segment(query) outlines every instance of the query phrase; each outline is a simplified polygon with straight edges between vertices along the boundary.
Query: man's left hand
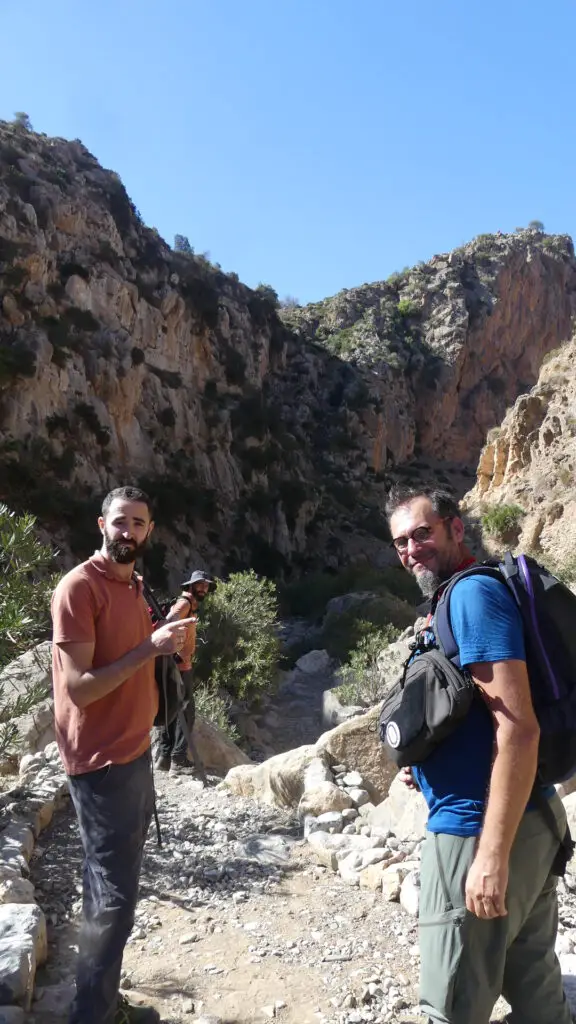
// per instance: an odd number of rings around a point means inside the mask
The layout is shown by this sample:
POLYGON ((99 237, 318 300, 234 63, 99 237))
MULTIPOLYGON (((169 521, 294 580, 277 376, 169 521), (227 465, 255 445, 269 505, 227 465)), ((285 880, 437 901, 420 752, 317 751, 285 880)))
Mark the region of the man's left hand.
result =
POLYGON ((469 871, 466 882, 466 906, 468 910, 480 919, 489 919, 506 916, 507 912, 505 901, 509 871, 507 860, 496 855, 487 855, 478 850, 469 871))

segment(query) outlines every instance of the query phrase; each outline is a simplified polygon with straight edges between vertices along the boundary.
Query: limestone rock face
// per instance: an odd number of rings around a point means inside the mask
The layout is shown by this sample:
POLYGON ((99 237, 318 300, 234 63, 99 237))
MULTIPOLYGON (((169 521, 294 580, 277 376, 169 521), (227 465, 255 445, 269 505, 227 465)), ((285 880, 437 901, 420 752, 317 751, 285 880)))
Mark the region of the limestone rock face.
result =
POLYGON ((325 302, 279 314, 268 292, 250 290, 204 257, 176 252, 142 222, 117 175, 102 168, 81 143, 39 136, 21 127, 0 122, 0 486, 11 505, 35 512, 67 562, 90 555, 96 541, 95 519, 101 494, 122 483, 140 483, 157 498, 157 523, 150 560, 151 572, 166 571, 170 587, 179 583, 182 564, 208 564, 216 572, 247 565, 272 575, 289 566, 337 568, 344 561, 368 557, 377 565, 391 561, 381 514, 385 472, 419 457, 468 470, 474 466, 488 429, 498 423, 518 394, 534 384, 542 356, 568 337, 576 302, 576 267, 571 239, 527 231, 476 242, 424 264, 397 280, 350 289, 325 302))
POLYGON ((479 459, 476 486, 465 497, 465 508, 473 515, 497 505, 516 505, 522 511, 515 530, 507 537, 484 540, 495 550, 508 546, 544 557, 554 567, 566 572, 570 580, 576 576, 574 553, 576 546, 576 373, 575 368, 576 340, 572 340, 550 355, 542 367, 537 384, 517 400, 498 428, 491 433, 479 459))
POLYGON ((228 772, 224 785, 236 795, 250 797, 274 806, 291 808, 297 807, 304 791, 305 772, 308 767, 318 756, 314 745, 306 745, 272 757, 258 765, 239 765, 228 772))

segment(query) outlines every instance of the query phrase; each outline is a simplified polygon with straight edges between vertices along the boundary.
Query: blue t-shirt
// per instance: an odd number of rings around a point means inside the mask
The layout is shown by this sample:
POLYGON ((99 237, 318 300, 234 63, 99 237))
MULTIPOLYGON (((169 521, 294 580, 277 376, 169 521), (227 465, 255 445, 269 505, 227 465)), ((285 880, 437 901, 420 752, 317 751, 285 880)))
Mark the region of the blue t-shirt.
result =
MULTIPOLYGON (((479 697, 462 723, 422 765, 413 767, 414 774, 429 807, 428 830, 462 836, 474 836, 480 833, 493 760, 494 730, 492 717, 483 700, 479 697)), ((491 577, 473 576, 460 581, 453 590, 450 601, 450 616, 452 629, 459 651, 462 666, 478 663, 526 659, 522 619, 512 596, 503 584, 491 577)))

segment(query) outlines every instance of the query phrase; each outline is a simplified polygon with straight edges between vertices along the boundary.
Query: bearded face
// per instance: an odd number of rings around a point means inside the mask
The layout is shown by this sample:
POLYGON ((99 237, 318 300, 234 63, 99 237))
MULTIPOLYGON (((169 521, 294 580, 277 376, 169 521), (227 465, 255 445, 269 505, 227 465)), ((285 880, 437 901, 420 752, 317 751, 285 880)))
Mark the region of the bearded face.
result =
POLYGON ((134 540, 130 540, 126 538, 114 538, 105 527, 103 532, 106 544, 106 550, 111 560, 119 564, 131 564, 144 554, 148 547, 148 538, 139 544, 134 540))

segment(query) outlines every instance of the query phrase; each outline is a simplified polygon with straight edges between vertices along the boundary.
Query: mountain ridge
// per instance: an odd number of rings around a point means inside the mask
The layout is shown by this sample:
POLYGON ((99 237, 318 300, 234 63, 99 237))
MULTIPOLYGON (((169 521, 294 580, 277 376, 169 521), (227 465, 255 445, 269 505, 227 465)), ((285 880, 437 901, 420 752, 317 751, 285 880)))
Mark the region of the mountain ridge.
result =
POLYGON ((38 135, 19 126, 0 123, 0 496, 11 505, 32 510, 62 551, 75 558, 91 553, 99 497, 114 485, 129 482, 146 486, 157 499, 159 523, 149 561, 151 573, 164 582, 179 580, 182 565, 198 562, 224 573, 251 564, 260 572, 285 578, 363 558, 384 565, 391 560, 382 506, 391 479, 434 471, 464 492, 489 429, 500 422, 507 406, 534 384, 542 357, 568 337, 576 305, 576 265, 571 239, 531 231, 479 239, 452 254, 438 256, 395 280, 351 289, 318 305, 279 310, 268 290, 252 290, 202 257, 173 251, 154 230, 145 226, 116 173, 104 170, 82 144, 38 135))

